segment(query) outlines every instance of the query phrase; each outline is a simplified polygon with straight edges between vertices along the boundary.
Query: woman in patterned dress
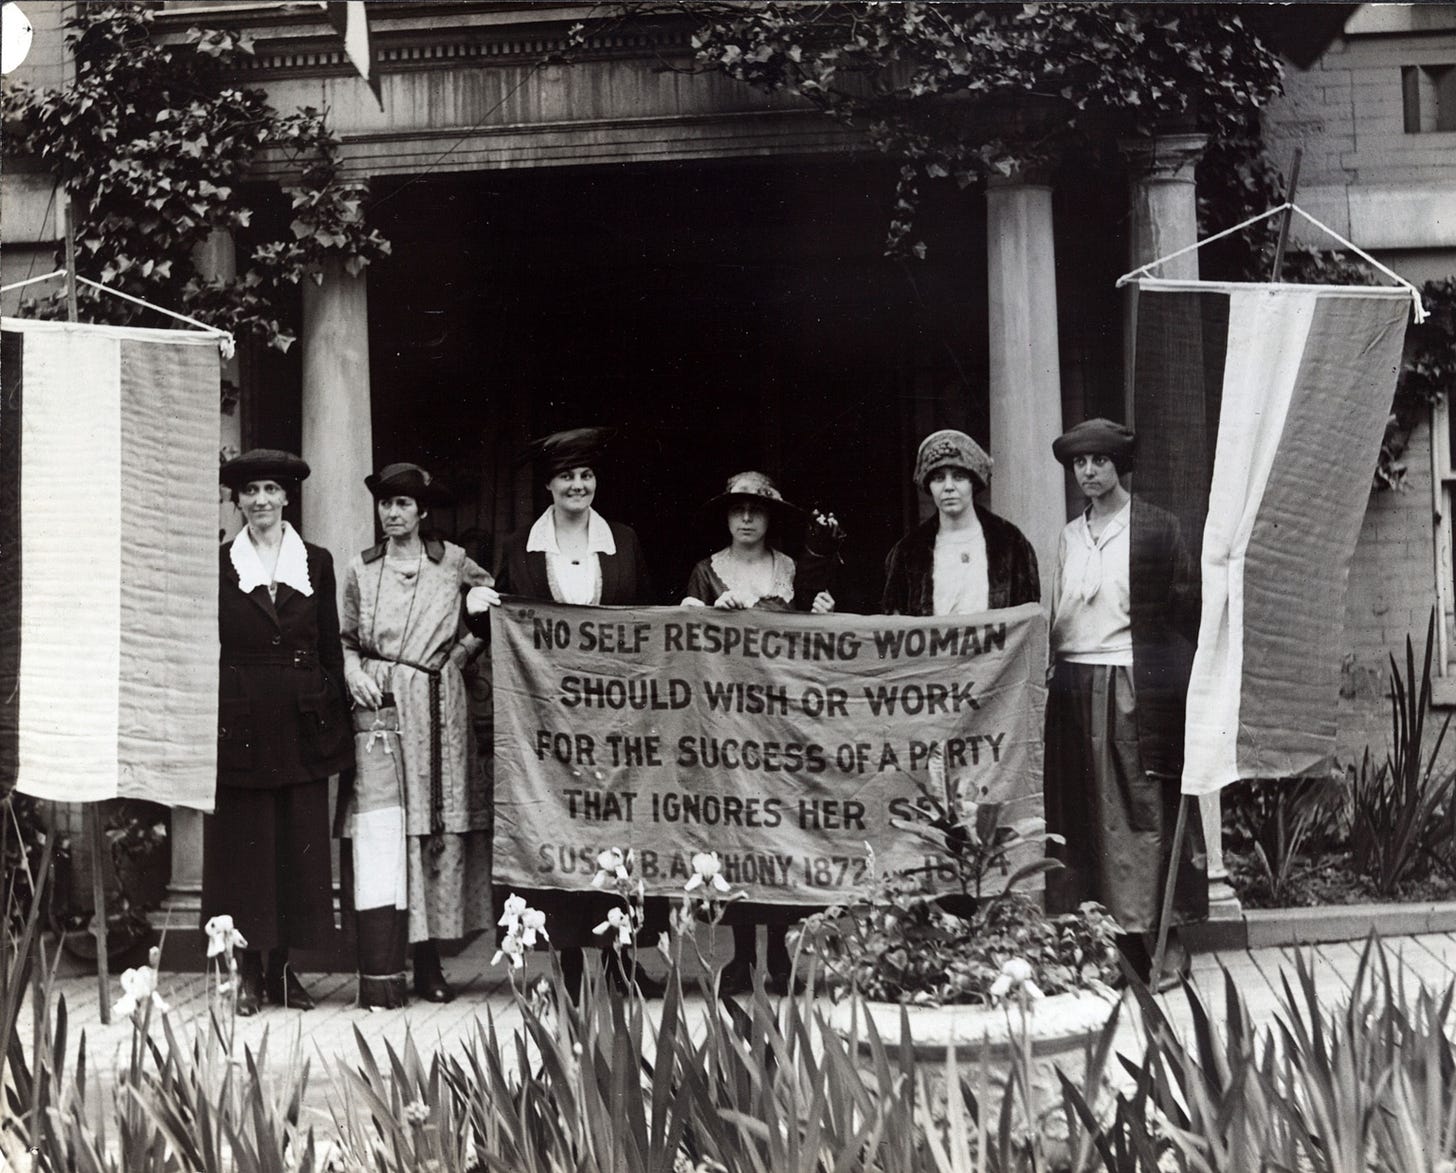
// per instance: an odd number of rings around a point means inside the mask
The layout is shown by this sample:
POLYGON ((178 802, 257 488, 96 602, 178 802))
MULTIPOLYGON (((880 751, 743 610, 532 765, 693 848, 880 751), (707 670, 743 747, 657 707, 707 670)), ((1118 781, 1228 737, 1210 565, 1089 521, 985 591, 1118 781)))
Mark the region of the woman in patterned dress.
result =
MULTIPOLYGON (((462 596, 475 587, 489 587, 492 578, 454 543, 421 538, 420 525, 444 493, 428 472, 414 464, 397 463, 367 478, 386 540, 352 558, 346 573, 342 629, 346 683, 358 711, 366 716, 395 707, 403 758, 403 859, 390 859, 389 839, 369 837, 367 817, 361 825, 354 798, 354 827, 364 826, 364 838, 351 837, 356 852, 367 857, 353 859, 356 886, 367 869, 372 879, 403 874, 407 893, 408 939, 412 946, 415 994, 432 1002, 447 1002, 454 997, 441 968, 438 943, 485 929, 491 924, 491 791, 487 766, 477 756, 462 670, 482 644, 462 626, 462 596)), ((361 966, 361 1003, 394 1007, 403 1003, 403 973, 369 973, 361 966)))

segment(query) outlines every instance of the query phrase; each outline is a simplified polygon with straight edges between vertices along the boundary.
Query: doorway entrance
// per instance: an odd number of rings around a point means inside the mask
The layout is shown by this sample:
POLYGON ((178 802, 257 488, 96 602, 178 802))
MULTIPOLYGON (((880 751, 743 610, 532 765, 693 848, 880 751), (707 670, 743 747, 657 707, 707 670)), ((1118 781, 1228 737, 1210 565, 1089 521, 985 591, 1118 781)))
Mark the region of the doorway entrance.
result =
POLYGON ((755 467, 773 475, 790 501, 834 510, 849 534, 836 592, 843 610, 876 610, 883 557, 921 508, 909 479, 915 444, 930 429, 955 425, 987 440, 984 202, 977 193, 937 193, 921 213, 927 260, 902 262, 881 255, 893 197, 893 174, 880 163, 778 161, 490 172, 377 189, 371 219, 393 243, 392 254, 369 269, 374 463, 415 459, 448 481, 457 502, 434 517, 443 533, 489 563, 510 531, 533 520, 547 502, 544 487, 519 459, 529 438, 563 427, 600 424, 620 429, 613 455, 599 471, 598 510, 637 529, 655 576, 659 602, 677 602, 693 562, 727 541, 723 524, 698 510, 732 472, 755 467))

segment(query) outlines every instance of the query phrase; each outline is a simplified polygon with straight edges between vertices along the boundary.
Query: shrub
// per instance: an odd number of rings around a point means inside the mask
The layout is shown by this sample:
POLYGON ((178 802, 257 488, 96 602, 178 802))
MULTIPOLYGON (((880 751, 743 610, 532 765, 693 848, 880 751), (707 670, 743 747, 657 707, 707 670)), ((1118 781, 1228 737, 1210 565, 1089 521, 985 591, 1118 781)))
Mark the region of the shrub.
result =
POLYGON ((1447 812, 1456 782, 1456 771, 1437 767, 1439 753, 1451 719, 1448 715, 1427 754, 1425 746, 1426 720, 1430 702, 1435 616, 1433 608, 1428 626, 1419 688, 1415 687, 1415 665, 1412 641, 1407 636, 1405 675, 1391 656, 1391 743, 1384 762, 1374 768, 1368 747, 1358 770, 1348 767, 1352 789, 1350 841, 1355 868, 1370 878, 1378 894, 1391 896, 1400 884, 1437 860, 1452 830, 1447 812))

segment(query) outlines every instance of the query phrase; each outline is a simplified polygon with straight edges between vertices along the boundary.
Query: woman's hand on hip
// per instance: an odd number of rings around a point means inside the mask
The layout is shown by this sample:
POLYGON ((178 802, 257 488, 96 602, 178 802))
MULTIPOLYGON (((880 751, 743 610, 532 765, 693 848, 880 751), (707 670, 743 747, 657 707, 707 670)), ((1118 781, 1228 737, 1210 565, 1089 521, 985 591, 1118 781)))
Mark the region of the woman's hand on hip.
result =
POLYGON ((356 705, 362 708, 378 709, 384 694, 377 684, 365 673, 359 672, 348 676, 347 683, 350 694, 356 705))
POLYGON ((811 605, 811 613, 816 614, 828 614, 835 610, 835 601, 832 595, 827 591, 820 591, 815 597, 811 605))
POLYGON ((492 607, 497 606, 502 602, 499 594, 493 587, 485 586, 478 586, 470 589, 465 596, 465 604, 467 613, 471 615, 478 615, 486 613, 492 607))

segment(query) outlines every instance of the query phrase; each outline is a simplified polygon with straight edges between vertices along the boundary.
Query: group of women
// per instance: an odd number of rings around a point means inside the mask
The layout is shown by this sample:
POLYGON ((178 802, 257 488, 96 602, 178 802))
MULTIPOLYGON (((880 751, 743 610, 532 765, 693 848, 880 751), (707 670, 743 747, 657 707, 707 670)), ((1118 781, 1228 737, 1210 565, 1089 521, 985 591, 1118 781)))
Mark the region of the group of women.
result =
MULTIPOLYGON (((327 778, 341 775, 335 830, 345 842, 345 888, 357 927, 361 1005, 394 1008, 407 999, 406 954, 412 952, 414 994, 435 1002, 454 997, 441 966, 439 945, 493 925, 489 756, 477 751, 467 708, 464 672, 489 635, 489 611, 507 594, 571 605, 643 605, 659 602, 634 530, 602 518, 593 505, 608 432, 587 427, 538 440, 533 451, 552 504, 532 524, 508 539, 494 577, 452 543, 422 537, 421 526, 444 490, 417 464, 392 464, 366 479, 385 540, 349 560, 340 621, 330 554, 303 541, 282 513, 309 468, 291 453, 256 449, 223 465, 222 474, 248 524, 221 552, 219 778, 215 813, 206 822, 203 917, 229 913, 248 942, 240 963, 239 1014, 269 1002, 307 1009, 313 1002, 289 965, 289 950, 327 948, 333 934, 327 778)), ((1089 504, 1062 532, 1054 590, 1046 784, 1048 825, 1067 839, 1047 900, 1058 908, 1098 899, 1120 920, 1129 959, 1146 970, 1145 937, 1156 928, 1179 773, 1183 698, 1198 616, 1197 588, 1174 520, 1126 491, 1134 437, 1120 425, 1093 419, 1057 439, 1053 452, 1074 474, 1089 504)), ((965 614, 1041 601, 1036 556, 1019 529, 975 500, 991 479, 992 458, 964 432, 943 429, 924 439, 913 475, 935 512, 894 546, 886 561, 882 612, 919 616, 965 614)), ((832 613, 829 572, 837 560, 837 522, 816 515, 797 561, 779 547, 807 522, 767 475, 737 473, 703 509, 728 542, 693 568, 680 605, 832 613)), ((757 905, 735 909, 735 953, 720 981, 725 991, 747 988, 755 958, 755 925, 768 922, 767 984, 786 989, 790 967, 784 925, 797 911, 757 905)), ((539 892, 528 898, 546 911, 568 985, 579 986, 592 927, 604 917, 589 893, 539 892)), ((1199 916, 1204 895, 1196 837, 1177 868, 1178 920, 1199 916)), ((605 955, 609 978, 654 992, 655 983, 614 953, 605 955)), ((666 901, 648 900, 643 932, 651 940, 667 925, 666 901)))

